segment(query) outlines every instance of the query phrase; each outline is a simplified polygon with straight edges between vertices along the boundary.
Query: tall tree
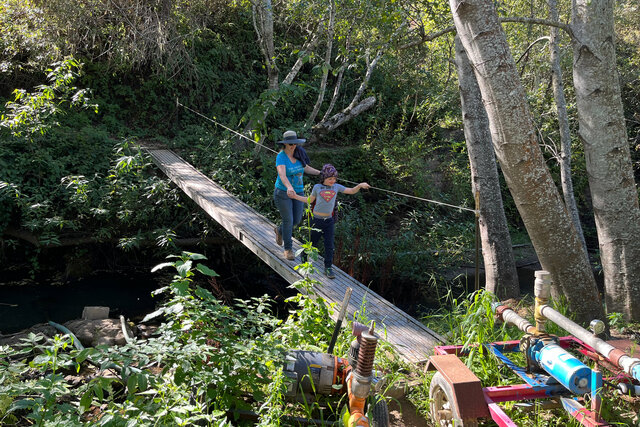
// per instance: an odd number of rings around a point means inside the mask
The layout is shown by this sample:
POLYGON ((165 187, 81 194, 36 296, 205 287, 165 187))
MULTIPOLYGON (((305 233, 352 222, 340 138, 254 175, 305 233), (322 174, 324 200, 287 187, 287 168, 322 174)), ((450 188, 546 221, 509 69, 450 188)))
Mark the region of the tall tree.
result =
MULTIPOLYGON (((550 34, 549 41, 550 61, 552 77, 552 84, 560 136, 560 148, 559 152, 556 156, 560 165, 561 181, 561 185, 565 204, 570 214, 579 237, 586 253, 587 249, 575 199, 571 166, 571 158, 572 154, 570 129, 560 61, 558 37, 559 29, 552 26, 549 28, 550 34)), ((558 22, 559 18, 556 0, 548 0, 549 12, 549 20, 558 22)))
POLYGON ((329 0, 329 21, 327 25, 327 37, 325 57, 322 67, 322 77, 317 99, 313 109, 305 124, 305 128, 309 128, 316 118, 324 99, 329 72, 331 67, 332 51, 334 34, 335 12, 335 4, 334 0, 329 0))
POLYGON ((273 7, 270 0, 261 0, 252 2, 252 10, 253 24, 261 51, 263 54, 267 71, 268 83, 269 90, 277 90, 279 83, 279 70, 276 62, 274 42, 273 15, 273 7))
POLYGON ((630 320, 640 320, 640 241, 640 211, 632 167, 616 66, 613 13, 613 0, 572 0, 572 27, 575 35, 573 76, 579 117, 579 134, 583 143, 604 274, 607 310, 611 312, 621 312, 630 320))
POLYGON ((602 317, 603 313, 600 299, 590 265, 573 225, 545 163, 538 141, 522 85, 492 0, 449 0, 457 32, 473 66, 488 116, 495 151, 506 181, 543 267, 551 273, 555 289, 566 296, 570 308, 579 322, 589 321, 593 316, 602 317))
POLYGON ((486 289, 492 292, 501 298, 516 298, 520 296, 518 279, 512 247, 501 195, 498 172, 489 127, 489 122, 475 75, 470 62, 458 36, 455 37, 455 61, 458 75, 465 137, 470 164, 473 191, 479 199, 479 222, 484 264, 486 289))

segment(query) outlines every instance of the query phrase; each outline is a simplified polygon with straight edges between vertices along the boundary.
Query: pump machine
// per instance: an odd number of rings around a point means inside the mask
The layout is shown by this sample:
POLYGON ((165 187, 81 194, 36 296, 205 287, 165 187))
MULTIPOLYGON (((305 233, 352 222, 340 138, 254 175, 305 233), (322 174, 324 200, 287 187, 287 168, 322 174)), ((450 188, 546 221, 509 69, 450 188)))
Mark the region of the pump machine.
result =
POLYGON ((516 326, 525 333, 521 340, 483 344, 485 348, 523 380, 522 384, 488 387, 482 387, 479 380, 457 356, 464 354, 463 346, 437 346, 425 369, 437 371, 430 384, 431 416, 438 426, 476 426, 478 418, 491 418, 500 426, 516 426, 497 403, 511 401, 521 402, 521 408, 533 407, 531 403, 537 400, 542 407, 563 407, 569 415, 585 426, 604 426, 609 425, 600 415, 603 368, 615 376, 609 383, 615 383, 622 394, 634 396, 640 392, 640 359, 627 353, 636 346, 627 341, 605 341, 597 337, 604 329, 604 323, 598 320, 591 322, 591 333, 547 305, 549 298, 551 282, 549 272, 539 270, 536 274, 535 289, 536 302, 534 326, 509 307, 496 303, 493 307, 496 316, 505 322, 516 326), (573 335, 565 337, 552 336, 545 332, 545 324, 548 319, 573 335), (522 367, 513 362, 506 354, 521 352, 527 365, 522 367), (581 355, 592 367, 587 366, 575 355, 581 355))

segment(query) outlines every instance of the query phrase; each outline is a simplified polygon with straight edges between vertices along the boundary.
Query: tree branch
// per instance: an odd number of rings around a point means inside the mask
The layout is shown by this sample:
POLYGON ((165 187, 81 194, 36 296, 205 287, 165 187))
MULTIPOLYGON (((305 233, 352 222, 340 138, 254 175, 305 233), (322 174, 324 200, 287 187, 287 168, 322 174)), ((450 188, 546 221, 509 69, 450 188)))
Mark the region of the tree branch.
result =
MULTIPOLYGON (((564 23, 547 19, 524 17, 503 17, 498 20, 502 23, 510 22, 517 23, 522 23, 543 25, 558 28, 564 30, 572 40, 577 40, 572 28, 571 25, 564 23)), ((433 40, 443 35, 456 32, 455 26, 450 26, 438 31, 427 34, 422 34, 420 38, 400 46, 399 49, 404 49, 413 47, 433 40)))

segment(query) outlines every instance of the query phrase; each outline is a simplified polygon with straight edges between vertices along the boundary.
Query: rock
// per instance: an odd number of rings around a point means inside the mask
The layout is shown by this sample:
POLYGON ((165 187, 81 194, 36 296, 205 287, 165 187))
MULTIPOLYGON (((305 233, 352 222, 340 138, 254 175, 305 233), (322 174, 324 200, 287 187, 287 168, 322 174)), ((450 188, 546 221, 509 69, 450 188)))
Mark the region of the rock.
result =
MULTIPOLYGON (((72 332, 84 346, 90 347, 94 347, 98 345, 106 345, 110 346, 127 344, 118 319, 96 319, 94 320, 73 320, 68 322, 64 325, 72 332)), ((134 335, 128 325, 125 326, 130 337, 133 337, 134 335)))
POLYGON ((30 333, 39 334, 46 337, 52 337, 58 332, 55 328, 45 323, 35 325, 28 329, 16 333, 5 335, 0 335, 0 345, 6 345, 15 348, 20 345, 22 339, 27 337, 30 333))
POLYGON ((86 320, 107 319, 109 316, 109 311, 110 311, 109 307, 97 306, 85 306, 82 313, 82 319, 86 320))

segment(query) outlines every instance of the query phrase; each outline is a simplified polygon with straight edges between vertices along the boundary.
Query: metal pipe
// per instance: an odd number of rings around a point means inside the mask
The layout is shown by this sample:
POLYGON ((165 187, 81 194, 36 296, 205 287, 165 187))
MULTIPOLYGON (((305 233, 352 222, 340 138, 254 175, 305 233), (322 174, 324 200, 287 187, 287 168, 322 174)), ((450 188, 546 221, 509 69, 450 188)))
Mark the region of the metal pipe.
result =
POLYGON ((621 350, 616 348, 580 326, 552 308, 545 303, 549 299, 551 284, 550 274, 543 270, 536 272, 536 284, 534 291, 536 302, 535 314, 537 323, 539 318, 543 326, 545 318, 552 321, 582 341, 590 346, 607 359, 633 377, 637 380, 640 380, 640 359, 631 357, 621 350))
POLYGON ((493 311, 499 316, 500 316, 505 323, 514 325, 523 332, 528 333, 534 335, 538 335, 538 330, 528 321, 517 314, 514 310, 507 306, 499 303, 494 303, 492 306, 493 311))
POLYGON ((535 272, 534 292, 535 298, 535 310, 534 315, 536 323, 536 327, 538 331, 543 332, 545 331, 546 318, 539 312, 539 306, 545 305, 549 302, 551 283, 551 275, 546 271, 540 270, 535 272))
POLYGON ((352 292, 352 288, 348 287, 345 293, 344 299, 343 300, 341 309, 339 313, 329 345, 327 352, 330 354, 332 353, 343 321, 347 311, 348 305, 352 292))
POLYGON ((594 349, 600 354, 630 375, 635 379, 640 381, 640 359, 632 357, 603 340, 599 338, 547 305, 542 305, 539 309, 540 313, 548 319, 552 321, 594 349))

